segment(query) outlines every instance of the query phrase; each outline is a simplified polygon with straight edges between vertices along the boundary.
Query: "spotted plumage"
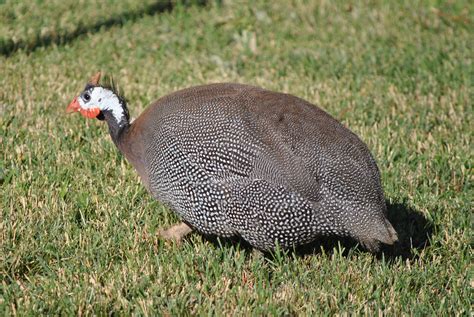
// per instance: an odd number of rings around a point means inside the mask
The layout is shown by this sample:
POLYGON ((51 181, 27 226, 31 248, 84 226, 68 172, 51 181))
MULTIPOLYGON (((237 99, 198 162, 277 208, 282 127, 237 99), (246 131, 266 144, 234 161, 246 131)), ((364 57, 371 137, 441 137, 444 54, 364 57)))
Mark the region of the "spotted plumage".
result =
MULTIPOLYGON (((98 116, 106 119, 113 140, 140 175, 144 184, 155 198, 171 207, 187 225, 201 233, 225 237, 240 236, 259 250, 272 250, 278 244, 285 249, 313 241, 322 235, 347 236, 356 239, 371 251, 378 251, 381 243, 391 244, 397 240, 396 232, 386 218, 386 208, 378 168, 366 146, 358 137, 321 109, 297 97, 239 84, 214 84, 185 89, 158 99, 130 125, 125 101, 120 104, 127 116, 119 116, 108 108, 95 105, 101 111, 98 116)), ((95 83, 92 88, 111 91, 95 83)))

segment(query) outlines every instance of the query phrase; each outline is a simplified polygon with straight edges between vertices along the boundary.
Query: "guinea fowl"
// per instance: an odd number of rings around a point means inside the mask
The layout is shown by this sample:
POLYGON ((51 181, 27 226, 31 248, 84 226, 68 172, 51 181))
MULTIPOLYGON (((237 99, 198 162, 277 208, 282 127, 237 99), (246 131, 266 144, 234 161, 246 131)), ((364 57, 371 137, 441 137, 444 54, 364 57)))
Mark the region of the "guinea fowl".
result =
POLYGON ((273 250, 277 245, 286 249, 311 242, 322 236, 352 237, 371 252, 380 251, 381 243, 392 244, 397 241, 397 234, 386 216, 386 207, 378 168, 366 145, 353 133, 324 111, 304 100, 288 94, 279 93, 248 85, 225 83, 193 87, 170 94, 154 102, 131 124, 126 102, 111 83, 99 84, 100 72, 89 81, 82 93, 69 104, 67 112, 77 111, 86 117, 107 121, 113 142, 137 171, 143 183, 155 198, 167 205, 181 217, 183 222, 163 232, 162 236, 178 240, 194 229, 202 234, 223 237, 241 237, 256 248, 265 251, 273 250))

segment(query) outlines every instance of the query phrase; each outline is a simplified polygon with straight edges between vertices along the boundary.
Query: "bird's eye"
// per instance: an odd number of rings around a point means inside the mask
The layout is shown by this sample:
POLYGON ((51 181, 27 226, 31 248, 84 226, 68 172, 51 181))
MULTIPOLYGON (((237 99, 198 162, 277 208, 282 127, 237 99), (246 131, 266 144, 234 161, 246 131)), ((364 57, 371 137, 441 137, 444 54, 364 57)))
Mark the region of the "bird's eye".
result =
POLYGON ((84 101, 88 102, 88 100, 89 102, 91 98, 89 94, 88 93, 84 93, 83 96, 84 101))

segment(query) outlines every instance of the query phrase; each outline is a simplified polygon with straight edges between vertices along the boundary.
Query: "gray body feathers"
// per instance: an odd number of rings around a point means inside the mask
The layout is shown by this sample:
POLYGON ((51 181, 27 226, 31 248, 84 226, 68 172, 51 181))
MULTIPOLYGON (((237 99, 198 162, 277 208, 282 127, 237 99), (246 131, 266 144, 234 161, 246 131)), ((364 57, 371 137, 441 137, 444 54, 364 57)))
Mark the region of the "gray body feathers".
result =
POLYGON ((147 109, 136 121, 141 126, 134 132, 147 141, 142 147, 140 174, 154 197, 170 206, 187 223, 202 233, 225 237, 240 236, 258 249, 271 250, 278 244, 284 249, 310 242, 322 235, 351 236, 371 251, 378 251, 381 242, 391 244, 397 240, 396 232, 386 218, 386 207, 377 166, 366 146, 358 137, 321 109, 297 97, 239 84, 215 84, 186 89, 161 98, 147 109))

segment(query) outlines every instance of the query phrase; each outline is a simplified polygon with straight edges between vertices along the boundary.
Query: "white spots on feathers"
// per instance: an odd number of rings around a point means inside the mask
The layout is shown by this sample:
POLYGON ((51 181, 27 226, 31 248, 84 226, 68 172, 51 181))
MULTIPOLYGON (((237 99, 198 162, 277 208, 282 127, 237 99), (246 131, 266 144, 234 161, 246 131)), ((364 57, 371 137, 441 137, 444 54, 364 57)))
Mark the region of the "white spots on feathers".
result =
MULTIPOLYGON (((188 224, 201 233, 224 237, 241 236, 257 249, 271 250, 277 245, 288 248, 310 242, 322 235, 351 236, 373 251, 378 251, 379 241, 389 241, 385 215, 386 208, 377 167, 366 146, 352 133, 320 109, 299 98, 239 84, 217 84, 191 88, 163 97, 152 105, 146 125, 139 128, 147 138, 140 158, 145 164, 149 188, 155 198, 168 205, 188 224)), ((90 103, 98 100, 101 110, 111 110, 119 125, 125 114, 119 99, 105 89, 96 87, 90 89, 90 103)))

